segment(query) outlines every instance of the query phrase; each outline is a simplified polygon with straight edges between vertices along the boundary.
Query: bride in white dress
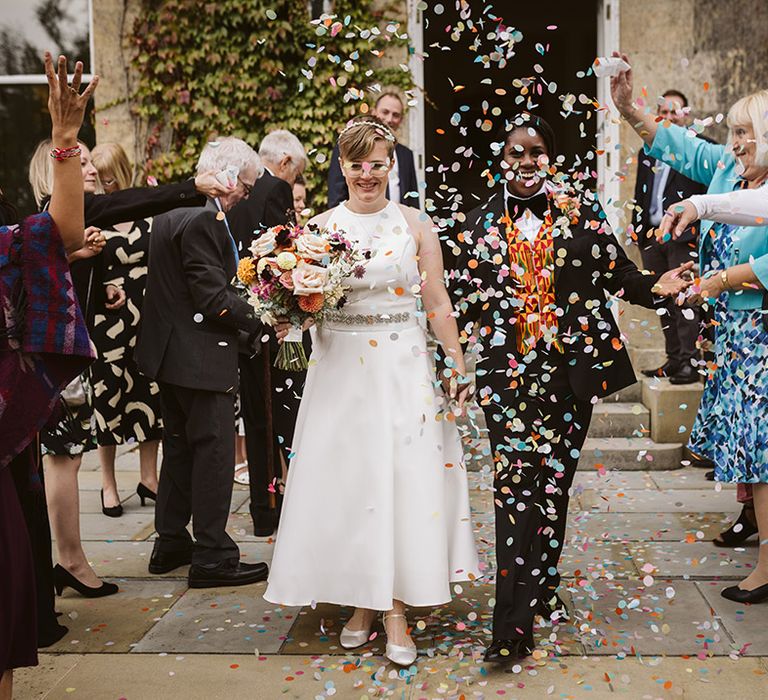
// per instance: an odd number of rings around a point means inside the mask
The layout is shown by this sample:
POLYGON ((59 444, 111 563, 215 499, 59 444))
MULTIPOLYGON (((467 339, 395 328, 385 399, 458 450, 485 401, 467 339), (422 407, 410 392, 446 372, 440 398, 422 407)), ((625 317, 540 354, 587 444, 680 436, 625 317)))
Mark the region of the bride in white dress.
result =
POLYGON ((367 643, 378 611, 384 611, 388 659, 406 666, 416 661, 416 647, 407 632, 405 606, 439 606, 451 600, 450 583, 480 576, 470 517, 467 477, 453 408, 463 405, 469 389, 461 383, 452 404, 439 392, 424 328, 424 315, 459 375, 466 373, 453 310, 443 282, 443 265, 438 237, 428 216, 386 199, 387 177, 393 165, 394 135, 378 120, 367 116, 348 125, 339 136, 341 165, 349 190, 349 201, 312 219, 317 225, 340 229, 373 254, 361 279, 351 278, 347 304, 313 331, 313 350, 298 417, 281 518, 265 599, 292 607, 322 602, 356 607, 339 640, 347 650, 367 643))

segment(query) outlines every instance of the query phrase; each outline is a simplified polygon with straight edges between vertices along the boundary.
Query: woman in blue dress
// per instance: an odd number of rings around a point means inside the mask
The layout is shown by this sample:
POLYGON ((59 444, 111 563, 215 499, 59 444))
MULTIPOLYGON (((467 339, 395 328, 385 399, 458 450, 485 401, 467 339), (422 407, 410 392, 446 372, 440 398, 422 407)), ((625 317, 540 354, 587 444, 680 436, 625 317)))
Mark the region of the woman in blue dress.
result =
MULTIPOLYGON (((723 589, 722 596, 735 601, 755 603, 768 600, 768 420, 768 329, 763 312, 768 284, 768 226, 741 226, 702 221, 699 240, 699 257, 702 277, 698 297, 714 305, 715 339, 715 363, 710 372, 689 442, 690 450, 715 462, 715 480, 752 486, 755 519, 762 544, 756 568, 738 585, 723 589)), ((768 130, 768 90, 757 92, 736 102, 728 111, 729 142, 726 146, 709 143, 694 136, 689 129, 656 121, 654 113, 633 103, 632 70, 611 79, 612 98, 621 114, 643 139, 648 154, 708 187, 708 193, 716 194, 762 187, 768 178, 765 135, 768 130)))

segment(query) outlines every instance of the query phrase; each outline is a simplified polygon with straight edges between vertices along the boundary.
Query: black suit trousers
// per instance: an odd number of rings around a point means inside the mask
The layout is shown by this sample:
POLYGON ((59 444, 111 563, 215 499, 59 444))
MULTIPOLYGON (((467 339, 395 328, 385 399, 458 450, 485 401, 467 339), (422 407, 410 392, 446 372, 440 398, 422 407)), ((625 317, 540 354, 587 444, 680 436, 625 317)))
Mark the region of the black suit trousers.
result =
POLYGON ((253 518, 269 509, 269 477, 267 441, 272 440, 274 477, 281 478, 280 452, 288 465, 298 410, 306 376, 306 372, 286 371, 273 367, 274 354, 268 344, 263 344, 261 354, 251 357, 240 356, 240 395, 245 431, 246 449, 248 460, 250 484, 250 511, 253 518), (267 394, 269 390, 272 409, 272 435, 267 434, 267 394), (269 371, 269 383, 264 369, 269 371), (266 369, 265 362, 270 364, 266 369))
POLYGON ((568 382, 566 361, 562 355, 542 349, 535 357, 527 356, 525 371, 518 379, 518 388, 495 389, 501 401, 484 406, 495 465, 495 520, 497 571, 493 631, 494 639, 512 639, 532 636, 534 619, 539 603, 550 598, 560 583, 558 565, 564 541, 570 489, 592 414, 592 404, 575 397, 568 382))
POLYGON ((160 550, 171 552, 192 549, 192 564, 212 564, 228 559, 239 558, 239 549, 226 530, 232 496, 234 472, 234 396, 228 393, 191 389, 161 382, 159 386, 164 423, 162 468, 158 488, 155 522, 160 550), (191 517, 193 526, 194 544, 187 529, 191 517))
MULTIPOLYGON (((676 365, 690 365, 692 360, 697 354, 696 342, 700 332, 701 317, 699 308, 692 305, 679 306, 672 300, 668 300, 665 306, 667 313, 660 317, 665 340, 665 352, 669 361, 676 365)), ((671 240, 660 243, 654 238, 641 246, 641 255, 644 267, 648 270, 660 273, 673 269, 686 262, 696 261, 697 255, 691 243, 671 240)))

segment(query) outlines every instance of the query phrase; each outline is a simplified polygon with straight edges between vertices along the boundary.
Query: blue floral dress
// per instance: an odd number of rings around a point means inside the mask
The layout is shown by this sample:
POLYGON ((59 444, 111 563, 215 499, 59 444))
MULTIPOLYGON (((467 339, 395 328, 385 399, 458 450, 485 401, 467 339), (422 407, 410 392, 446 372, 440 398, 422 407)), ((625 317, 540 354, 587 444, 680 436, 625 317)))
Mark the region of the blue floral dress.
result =
MULTIPOLYGON (((716 301, 714 309, 715 328, 715 372, 707 381, 688 446, 695 454, 709 458, 715 465, 716 481, 736 483, 768 483, 768 332, 764 329, 761 310, 732 310, 727 308, 728 293, 723 293, 716 301)), ((734 226, 718 224, 712 243, 709 270, 722 270, 730 265, 734 226)))

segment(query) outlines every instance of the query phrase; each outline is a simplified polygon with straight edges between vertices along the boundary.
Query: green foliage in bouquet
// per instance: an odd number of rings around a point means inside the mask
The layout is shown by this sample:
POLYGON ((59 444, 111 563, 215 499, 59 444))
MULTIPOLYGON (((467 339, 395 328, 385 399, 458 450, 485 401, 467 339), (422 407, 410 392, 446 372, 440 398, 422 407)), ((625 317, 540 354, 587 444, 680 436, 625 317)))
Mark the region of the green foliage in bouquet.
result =
POLYGON ((306 176, 315 211, 325 203, 325 180, 331 152, 341 125, 360 110, 362 101, 373 102, 378 88, 397 87, 404 91, 412 88, 410 73, 388 57, 394 46, 407 44, 404 26, 371 8, 371 0, 336 0, 333 4, 334 19, 313 24, 308 3, 298 0, 220 0, 208 3, 182 0, 144 0, 132 34, 136 50, 132 65, 138 76, 135 114, 149 126, 146 148, 146 173, 166 182, 190 174, 205 143, 214 136, 235 135, 256 146, 267 132, 278 127, 292 130, 305 145, 311 157, 306 176))

